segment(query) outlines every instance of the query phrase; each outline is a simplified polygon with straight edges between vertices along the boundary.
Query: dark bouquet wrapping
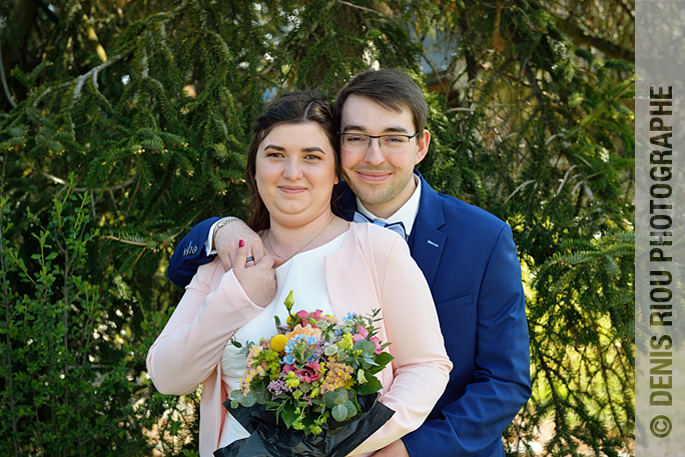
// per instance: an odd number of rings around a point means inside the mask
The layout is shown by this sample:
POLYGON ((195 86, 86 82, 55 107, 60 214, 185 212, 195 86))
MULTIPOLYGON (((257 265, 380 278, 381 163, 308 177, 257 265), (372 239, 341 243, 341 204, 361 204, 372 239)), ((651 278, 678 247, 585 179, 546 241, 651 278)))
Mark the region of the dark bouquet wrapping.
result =
POLYGON ((392 360, 392 356, 384 350, 390 343, 382 344, 375 335, 374 321, 378 320, 376 310, 370 318, 349 313, 340 324, 334 316, 323 315, 319 309, 313 313, 303 311, 292 314, 293 300, 291 291, 285 303, 289 314, 286 325, 276 322, 279 333, 270 339, 246 345, 247 369, 241 379, 241 389, 233 391, 224 405, 232 416, 250 433, 250 437, 235 442, 213 453, 217 457, 346 456, 389 420, 394 412, 377 401, 382 385, 374 375, 379 372, 392 360))
POLYGON ((264 405, 258 405, 248 408, 240 406, 236 409, 230 408, 230 399, 224 403, 226 407, 251 435, 247 438, 235 442, 214 452, 214 456, 223 457, 345 457, 390 419, 394 412, 377 401, 378 394, 357 396, 361 412, 351 419, 342 423, 332 420, 322 424, 322 431, 318 434, 307 434, 303 431, 288 428, 278 423, 273 412, 265 411, 264 405))

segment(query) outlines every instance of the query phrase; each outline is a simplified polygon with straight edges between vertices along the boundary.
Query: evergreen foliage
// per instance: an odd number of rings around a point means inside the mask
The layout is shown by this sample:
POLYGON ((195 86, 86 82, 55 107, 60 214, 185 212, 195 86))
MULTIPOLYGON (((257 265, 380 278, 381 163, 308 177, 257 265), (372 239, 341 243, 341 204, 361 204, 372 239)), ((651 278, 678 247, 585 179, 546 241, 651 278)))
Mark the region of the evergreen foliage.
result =
POLYGON ((0 390, 0 454, 13 455, 153 455, 196 455, 198 393, 178 398, 157 394, 145 370, 144 356, 183 293, 165 278, 171 250, 190 226, 208 216, 230 214, 245 217, 249 211, 243 174, 250 125, 269 99, 286 90, 317 89, 332 97, 350 76, 374 64, 407 70, 424 87, 430 108, 431 151, 419 168, 434 187, 492 212, 512 225, 524 272, 530 330, 534 395, 505 434, 508 455, 531 455, 542 425, 551 421, 555 431, 542 453, 549 456, 633 454, 633 304, 633 67, 634 7, 630 1, 571 1, 445 2, 354 0, 181 1, 147 0, 55 0, 49 14, 31 0, 8 0, 0 4, 0 41, 6 80, 0 98, 0 151, 3 166, 0 193, 0 280, 5 320, 0 331, 0 390), (420 64, 432 69, 423 77, 420 64))

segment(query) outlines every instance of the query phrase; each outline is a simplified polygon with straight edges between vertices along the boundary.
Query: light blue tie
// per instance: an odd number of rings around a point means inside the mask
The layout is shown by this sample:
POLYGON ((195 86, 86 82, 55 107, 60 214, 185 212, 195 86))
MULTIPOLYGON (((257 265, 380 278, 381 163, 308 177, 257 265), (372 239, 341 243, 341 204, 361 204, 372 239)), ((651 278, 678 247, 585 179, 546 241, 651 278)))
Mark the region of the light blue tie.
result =
POLYGON ((403 222, 388 223, 378 220, 373 220, 369 218, 363 214, 355 211, 353 221, 362 223, 365 222, 372 223, 379 226, 383 227, 395 232, 401 236, 405 241, 407 240, 406 231, 403 222))

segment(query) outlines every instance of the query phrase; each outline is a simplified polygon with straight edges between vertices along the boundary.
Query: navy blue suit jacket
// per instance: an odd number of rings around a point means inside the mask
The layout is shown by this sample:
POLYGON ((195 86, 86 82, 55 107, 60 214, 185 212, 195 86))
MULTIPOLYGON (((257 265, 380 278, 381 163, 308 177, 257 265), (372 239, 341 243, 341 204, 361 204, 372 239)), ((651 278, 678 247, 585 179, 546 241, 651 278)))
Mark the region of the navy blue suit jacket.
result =
MULTIPOLYGON (((434 298, 448 354, 454 366, 447 389, 426 421, 419 429, 405 436, 403 441, 411 456, 504 457, 501 434, 530 396, 530 356, 525 304, 518 258, 509 225, 492 215, 453 197, 435 192, 421 176, 422 184, 419 211, 408 242, 413 257, 426 277, 434 298)), ((169 278, 182 287, 189 283, 198 266, 214 259, 206 257, 204 246, 210 227, 219 218, 211 218, 195 226, 177 248, 170 262, 169 278)), ((356 205, 354 195, 342 182, 338 205, 343 217, 351 221, 356 205)))

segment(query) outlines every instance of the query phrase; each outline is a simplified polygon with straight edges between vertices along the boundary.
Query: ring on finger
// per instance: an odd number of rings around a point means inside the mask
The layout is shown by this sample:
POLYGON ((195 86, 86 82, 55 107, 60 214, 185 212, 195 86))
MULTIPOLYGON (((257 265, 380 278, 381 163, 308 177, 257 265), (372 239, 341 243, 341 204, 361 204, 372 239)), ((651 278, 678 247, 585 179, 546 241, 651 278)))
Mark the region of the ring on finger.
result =
POLYGON ((250 256, 246 258, 246 263, 253 262, 254 262, 254 260, 253 256, 250 256))

